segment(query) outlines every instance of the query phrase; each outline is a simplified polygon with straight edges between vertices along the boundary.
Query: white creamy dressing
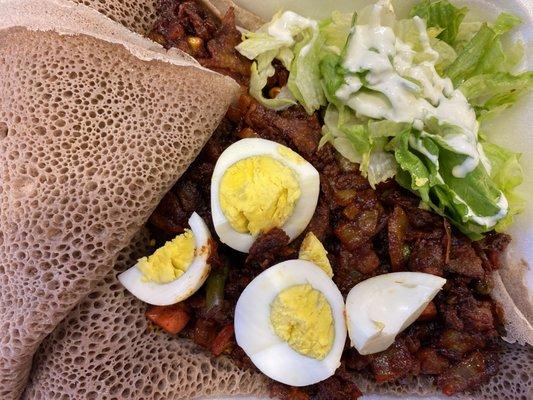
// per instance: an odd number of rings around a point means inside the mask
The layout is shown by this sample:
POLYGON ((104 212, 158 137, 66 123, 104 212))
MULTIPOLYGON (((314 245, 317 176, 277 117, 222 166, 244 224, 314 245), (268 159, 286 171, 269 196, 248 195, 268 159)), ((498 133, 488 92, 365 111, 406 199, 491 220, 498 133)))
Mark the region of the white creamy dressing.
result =
POLYGON ((434 165, 438 167, 439 163, 438 156, 428 151, 428 150, 424 145, 421 139, 413 136, 409 137, 409 145, 422 154, 431 161, 434 165))
POLYGON ((359 77, 357 76, 348 76, 344 79, 346 83, 339 88, 335 94, 338 98, 344 101, 349 101, 351 95, 355 93, 360 90, 363 85, 359 77))
MULTIPOLYGON (((384 119, 400 122, 412 123, 416 129, 423 131, 426 119, 433 117, 441 124, 449 124, 460 128, 459 132, 446 133, 442 139, 456 152, 466 156, 464 162, 453 167, 452 174, 458 178, 464 178, 481 163, 490 175, 491 166, 478 140, 479 125, 474 111, 460 90, 454 90, 453 84, 449 78, 441 78, 434 68, 439 57, 438 53, 432 49, 424 21, 418 17, 412 18, 419 32, 419 38, 423 51, 423 61, 415 63, 414 58, 417 54, 412 46, 398 39, 385 13, 391 12, 390 0, 381 0, 374 6, 367 24, 355 25, 342 66, 356 75, 347 77, 344 84, 336 91, 336 96, 359 115, 377 119, 384 119), (363 85, 359 76, 364 76, 365 87, 371 90, 361 90, 363 85)), ((498 202, 499 212, 492 216, 482 216, 475 214, 465 201, 456 195, 456 201, 468 208, 468 218, 481 226, 492 227, 508 213, 508 202, 502 192, 498 202)), ((423 145, 422 141, 413 139, 409 141, 412 146, 422 153, 434 164, 438 166, 438 157, 430 153, 423 145)))
POLYGON ((361 115, 378 119, 386 119, 398 122, 414 123, 418 129, 427 118, 434 117, 438 120, 460 127, 465 133, 459 137, 449 138, 445 135, 444 140, 459 153, 467 156, 464 162, 454 168, 453 175, 460 178, 464 177, 476 167, 481 160, 477 147, 478 124, 475 113, 462 93, 454 89, 450 78, 441 78, 434 68, 439 54, 431 48, 424 21, 417 17, 413 18, 419 31, 419 40, 428 59, 419 63, 414 63, 413 59, 416 53, 410 45, 402 41, 396 36, 391 26, 382 26, 380 16, 384 8, 390 8, 390 1, 382 0, 375 5, 368 25, 356 25, 351 40, 348 45, 343 67, 354 73, 365 73, 366 86, 376 92, 359 91, 361 87, 357 81, 347 81, 336 93, 337 97, 361 115))
POLYGON ((462 204, 466 207, 468 211, 466 217, 467 219, 471 220, 480 226, 489 227, 489 228, 494 226, 503 218, 507 215, 509 205, 506 197, 502 194, 498 200, 497 205, 500 211, 496 214, 492 216, 482 216, 475 214, 465 201, 461 197, 454 193, 454 201, 458 203, 462 204))
MULTIPOLYGON (((490 174, 491 166, 478 141, 479 125, 474 111, 460 90, 454 90, 453 84, 449 78, 442 78, 434 69, 440 55, 431 47, 424 20, 418 17, 412 18, 419 32, 419 39, 422 49, 423 61, 413 62, 417 53, 414 48, 397 37, 392 27, 393 10, 389 0, 379 0, 374 6, 366 24, 354 26, 343 63, 343 67, 354 74, 346 76, 344 84, 336 91, 336 97, 362 116, 379 119, 410 123, 424 135, 423 129, 428 118, 434 117, 441 123, 447 123, 459 127, 463 133, 454 132, 444 135, 443 140, 456 152, 466 156, 464 161, 453 168, 452 173, 456 178, 464 178, 481 163, 490 174), (364 86, 369 90, 361 90, 364 86)), ((318 22, 289 11, 285 11, 266 28, 269 35, 283 42, 289 47, 295 43, 295 36, 307 29, 311 29, 315 35, 318 31, 318 22)), ((498 203, 500 210, 496 215, 487 217, 476 215, 464 200, 455 194, 456 201, 468 207, 468 218, 481 226, 492 227, 507 214, 508 207, 507 200, 502 193, 498 203)), ((429 159, 434 165, 438 166, 438 157, 430 153, 423 145, 422 141, 411 138, 410 144, 429 159)), ((304 56, 311 47, 311 42, 302 48, 301 52, 304 56)))
MULTIPOLYGON (((318 30, 318 25, 317 21, 310 19, 304 17, 291 11, 286 11, 281 14, 281 16, 268 26, 268 34, 286 43, 287 46, 292 46, 294 43, 294 36, 298 33, 310 28, 314 31, 318 30)), ((305 47, 301 50, 305 52, 305 47)))

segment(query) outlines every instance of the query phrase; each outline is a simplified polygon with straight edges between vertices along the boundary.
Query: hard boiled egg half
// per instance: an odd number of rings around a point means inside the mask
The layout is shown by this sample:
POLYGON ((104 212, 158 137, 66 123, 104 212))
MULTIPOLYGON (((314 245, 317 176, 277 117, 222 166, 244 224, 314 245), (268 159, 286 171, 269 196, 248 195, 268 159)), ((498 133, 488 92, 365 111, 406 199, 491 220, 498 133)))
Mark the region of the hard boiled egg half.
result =
POLYGON ((299 155, 287 147, 272 141, 258 138, 247 138, 230 145, 221 155, 214 168, 211 185, 211 204, 213 223, 221 242, 241 252, 248 252, 257 236, 275 227, 282 228, 292 241, 305 230, 313 215, 318 201, 320 183, 318 171, 308 162, 299 155))
POLYGON ((208 261, 211 250, 210 240, 211 236, 208 228, 204 221, 197 213, 193 213, 188 221, 190 229, 168 242, 162 247, 158 249, 150 256, 141 258, 134 266, 118 276, 119 280, 126 289, 139 299, 149 304, 163 306, 177 303, 191 296, 202 286, 210 272, 210 265, 208 261))
POLYGON ((346 316, 349 335, 353 346, 363 355, 372 354, 386 350, 394 341, 396 336, 416 320, 447 281, 443 278, 430 274, 415 272, 396 272, 377 276, 366 280, 353 287, 346 298, 346 316))
POLYGON ((306 386, 322 381, 334 374, 339 365, 346 338, 346 329, 343 298, 338 288, 324 271, 312 262, 301 260, 289 260, 270 267, 255 278, 245 289, 236 304, 234 326, 237 343, 246 353, 258 369, 270 378, 291 386, 306 386))

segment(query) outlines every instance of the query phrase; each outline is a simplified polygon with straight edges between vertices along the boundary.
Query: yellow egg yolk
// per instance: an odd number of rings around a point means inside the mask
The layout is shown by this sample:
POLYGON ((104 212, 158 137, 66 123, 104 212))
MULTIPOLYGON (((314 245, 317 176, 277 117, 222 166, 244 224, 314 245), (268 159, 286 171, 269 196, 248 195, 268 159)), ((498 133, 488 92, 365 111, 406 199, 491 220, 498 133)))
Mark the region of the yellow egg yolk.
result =
POLYGON ((314 232, 309 232, 305 237, 300 247, 299 254, 299 259, 306 260, 312 262, 324 270, 329 277, 333 277, 333 273, 331 265, 327 256, 327 252, 323 245, 313 233, 314 232))
POLYGON ((195 253, 195 238, 191 230, 186 230, 183 234, 176 236, 172 241, 168 241, 165 245, 158 249, 151 255, 138 260, 137 267, 143 275, 143 281, 164 284, 176 280, 186 272, 193 260, 195 253))
POLYGON ((270 321, 274 331, 280 338, 287 342, 292 349, 303 355, 320 360, 324 359, 332 348, 334 340, 334 322, 331 307, 324 295, 309 284, 302 284, 293 286, 280 292, 271 304, 270 321))
POLYGON ((221 180, 219 191, 220 205, 225 216, 234 230, 241 233, 249 233, 255 236, 276 227, 281 227, 292 214, 296 203, 300 197, 301 193, 298 181, 293 170, 270 156, 254 156, 238 161, 227 169, 221 180))

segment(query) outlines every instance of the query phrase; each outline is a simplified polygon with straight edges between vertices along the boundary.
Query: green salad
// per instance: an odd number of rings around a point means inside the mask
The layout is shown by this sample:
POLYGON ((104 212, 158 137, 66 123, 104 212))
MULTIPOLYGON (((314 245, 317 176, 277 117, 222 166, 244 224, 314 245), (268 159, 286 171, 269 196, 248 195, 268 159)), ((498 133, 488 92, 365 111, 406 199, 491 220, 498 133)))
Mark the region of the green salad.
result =
POLYGON ((524 48, 520 41, 506 46, 501 39, 521 22, 516 16, 503 12, 493 23, 463 22, 468 8, 458 8, 446 0, 424 1, 414 7, 407 19, 398 19, 389 0, 380 1, 354 14, 333 13, 330 18, 320 21, 309 19, 290 11, 281 12, 256 32, 244 32, 244 40, 236 50, 253 61, 250 94, 266 107, 278 110, 300 103, 309 114, 320 112, 324 122, 321 145, 330 142, 342 156, 359 166, 361 172, 373 186, 392 178, 421 198, 421 207, 427 207, 450 219, 460 230, 473 239, 480 239, 488 231, 506 229, 523 206, 523 201, 514 191, 522 181, 522 171, 519 161, 520 155, 493 144, 483 132, 483 121, 510 106, 533 85, 533 72, 516 72, 523 58, 524 48), (289 72, 288 83, 274 99, 264 95, 267 79, 275 74, 273 61, 278 59, 289 72))

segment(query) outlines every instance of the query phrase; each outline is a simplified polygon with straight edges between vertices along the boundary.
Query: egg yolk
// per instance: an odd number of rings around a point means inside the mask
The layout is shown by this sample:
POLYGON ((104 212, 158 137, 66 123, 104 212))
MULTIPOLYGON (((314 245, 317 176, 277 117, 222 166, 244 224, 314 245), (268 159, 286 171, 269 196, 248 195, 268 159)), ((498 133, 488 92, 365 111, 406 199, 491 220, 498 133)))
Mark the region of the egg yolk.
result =
POLYGON ((186 272, 193 260, 195 253, 195 238, 191 230, 186 230, 183 234, 176 236, 173 240, 168 242, 148 257, 144 257, 138 260, 137 267, 143 275, 143 281, 164 284, 175 280, 181 276, 186 272))
POLYGON ((271 304, 270 321, 274 331, 280 338, 287 342, 292 349, 303 355, 320 360, 324 359, 332 348, 334 340, 334 325, 331 307, 324 295, 309 284, 302 284, 293 286, 280 292, 271 304))
POLYGON ((296 203, 300 197, 301 193, 298 181, 293 170, 271 157, 265 156, 254 156, 238 161, 227 169, 221 180, 219 191, 220 195, 219 199, 222 211, 233 229, 241 233, 249 233, 255 236, 276 227, 281 227, 292 214, 296 203))
POLYGON ((327 256, 327 252, 323 245, 313 233, 314 232, 309 232, 305 237, 300 247, 299 254, 299 259, 306 260, 312 262, 321 268, 329 277, 333 277, 333 273, 331 265, 327 256))

